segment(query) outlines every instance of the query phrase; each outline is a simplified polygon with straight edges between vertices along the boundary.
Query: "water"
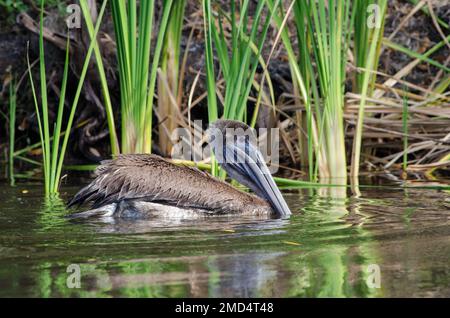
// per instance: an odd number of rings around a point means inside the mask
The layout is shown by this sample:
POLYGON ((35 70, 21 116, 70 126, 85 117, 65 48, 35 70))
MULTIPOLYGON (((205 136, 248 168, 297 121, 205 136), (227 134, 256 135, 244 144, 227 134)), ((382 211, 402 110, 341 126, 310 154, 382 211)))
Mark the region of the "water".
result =
MULTIPOLYGON (((288 220, 273 220, 250 218, 214 218, 192 221, 166 220, 116 221, 105 222, 93 221, 74 222, 63 218, 67 212, 62 205, 45 206, 39 186, 23 184, 13 188, 0 184, 0 297, 18 296, 31 297, 326 297, 450 297, 450 202, 448 193, 439 190, 387 188, 362 188, 360 198, 352 197, 343 189, 297 190, 284 193, 294 215, 288 220), (77 282, 72 270, 80 269, 80 288, 72 288, 77 282)), ((77 190, 78 185, 63 188, 63 198, 67 199, 77 190)))

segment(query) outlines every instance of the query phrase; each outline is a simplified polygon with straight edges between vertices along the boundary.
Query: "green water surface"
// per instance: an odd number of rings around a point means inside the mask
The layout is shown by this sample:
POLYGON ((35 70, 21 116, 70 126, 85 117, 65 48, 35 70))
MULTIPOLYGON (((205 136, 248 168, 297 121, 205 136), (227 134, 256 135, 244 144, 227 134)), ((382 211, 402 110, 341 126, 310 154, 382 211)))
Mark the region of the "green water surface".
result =
MULTIPOLYGON (((3 184, 0 188, 0 297, 228 297, 450 297, 450 204, 448 192, 438 190, 389 188, 362 188, 360 197, 352 197, 347 189, 292 190, 283 193, 294 214, 286 220, 231 217, 213 218, 198 220, 105 220, 71 221, 63 217, 68 213, 63 204, 45 204, 40 186, 23 184, 13 187, 3 184), (74 287, 74 279, 71 264, 80 269, 79 288, 74 287)), ((63 201, 78 191, 78 185, 63 187, 63 201)))

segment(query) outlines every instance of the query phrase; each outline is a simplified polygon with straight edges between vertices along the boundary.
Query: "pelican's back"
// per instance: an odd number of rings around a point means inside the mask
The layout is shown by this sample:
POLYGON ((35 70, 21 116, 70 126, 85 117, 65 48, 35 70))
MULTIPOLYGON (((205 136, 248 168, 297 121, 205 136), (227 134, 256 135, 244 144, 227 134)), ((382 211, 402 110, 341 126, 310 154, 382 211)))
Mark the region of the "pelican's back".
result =
POLYGON ((152 202, 189 209, 199 209, 216 213, 266 213, 271 210, 269 205, 265 200, 237 189, 226 183, 214 178, 210 175, 195 168, 176 165, 156 155, 144 154, 120 155, 115 159, 103 161, 96 171, 97 177, 87 186, 78 192, 68 205, 70 206, 90 203, 94 209, 114 203, 119 203, 123 201, 141 201, 152 202))

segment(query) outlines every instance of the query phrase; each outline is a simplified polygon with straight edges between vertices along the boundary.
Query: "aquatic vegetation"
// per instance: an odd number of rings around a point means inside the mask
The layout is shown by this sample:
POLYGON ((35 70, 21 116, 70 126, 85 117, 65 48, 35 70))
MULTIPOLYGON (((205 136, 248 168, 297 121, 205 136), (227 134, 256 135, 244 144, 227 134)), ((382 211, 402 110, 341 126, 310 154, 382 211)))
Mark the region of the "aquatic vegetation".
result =
POLYGON ((364 0, 354 1, 352 16, 354 20, 354 43, 353 48, 355 59, 355 66, 363 70, 355 75, 354 85, 355 83, 354 91, 361 94, 355 131, 355 135, 353 139, 352 159, 350 173, 354 183, 357 183, 359 175, 362 136, 363 130, 363 123, 365 114, 364 110, 366 102, 366 98, 372 96, 376 77, 373 71, 378 64, 380 52, 387 1, 385 0, 370 1, 364 0), (371 5, 375 7, 376 11, 368 12, 371 5))
MULTIPOLYGON (((96 159, 121 153, 151 153, 153 141, 158 143, 156 150, 165 156, 170 156, 172 145, 170 137, 178 126, 191 127, 194 120, 207 118, 211 122, 219 118, 243 120, 253 127, 280 127, 283 167, 297 174, 292 179, 309 178, 310 183, 346 184, 349 175, 353 184, 357 185, 360 169, 397 170, 405 176, 417 171, 432 179, 432 174, 449 167, 448 114, 449 60, 444 59, 450 38, 446 33, 449 27, 443 18, 440 5, 414 0, 404 6, 412 11, 399 13, 399 25, 385 13, 392 9, 386 0, 332 0, 283 2, 278 0, 220 2, 213 0, 203 0, 189 7, 186 1, 109 1, 112 17, 116 41, 104 29, 98 39, 94 31, 101 22, 90 14, 92 3, 84 0, 80 2, 84 26, 91 40, 91 57, 80 63, 96 68, 96 81, 102 95, 97 107, 106 114, 106 121, 95 127, 95 134, 109 135, 109 145, 96 144, 96 159), (419 48, 399 40, 396 35, 406 30, 414 15, 429 15, 437 37, 419 48), (428 85, 417 83, 413 74, 424 70, 420 65, 437 72, 428 85), (406 64, 389 69, 383 54, 400 55, 406 64), (193 83, 183 84, 185 75, 190 82, 196 73, 193 83), (114 63, 117 57, 117 69, 110 68, 114 63), (280 62, 280 72, 273 66, 280 62)), ((7 112, 2 113, 6 123, 24 123, 24 117, 37 119, 38 124, 9 126, 9 176, 13 175, 14 160, 21 161, 27 169, 30 163, 34 170, 21 175, 36 178, 34 167, 42 168, 46 192, 57 192, 68 141, 75 129, 89 125, 89 114, 85 118, 75 110, 79 101, 88 103, 82 112, 90 113, 89 97, 82 93, 82 79, 74 89, 66 87, 70 71, 66 60, 64 71, 58 72, 55 78, 46 78, 44 55, 44 40, 52 43, 53 39, 39 34, 39 88, 33 86, 36 113, 20 105, 21 113, 16 113, 11 102, 7 112), (37 125, 41 142, 36 142, 35 133, 30 140, 16 130, 36 131, 37 125), (61 83, 61 97, 47 96, 47 90, 56 90, 54 83, 61 83), (67 107, 66 96, 75 96, 74 101, 67 107), (42 150, 42 162, 32 158, 42 150), (78 115, 83 118, 73 127, 78 115)), ((38 4, 50 15, 64 15, 47 2, 38 4)), ((52 27, 40 25, 39 30, 28 27, 29 32, 50 31, 52 27)), ((212 155, 212 175, 219 175, 219 169, 212 155)), ((70 48, 79 43, 72 37, 70 48)), ((66 48, 64 58, 70 54, 66 48)), ((60 40, 58 49, 63 50, 60 40)))
MULTIPOLYGON (((252 16, 252 21, 249 29, 247 25, 250 17, 249 10, 249 1, 245 0, 238 5, 235 0, 231 1, 231 7, 229 15, 221 10, 218 11, 218 19, 214 22, 211 0, 203 0, 205 39, 205 47, 208 101, 208 113, 209 123, 214 121, 219 117, 217 101, 217 86, 213 58, 213 43, 218 57, 221 73, 224 80, 223 119, 244 120, 247 114, 247 101, 252 87, 257 66, 270 24, 273 11, 263 14, 265 8, 267 8, 266 1, 259 1, 252 16), (227 26, 231 27, 231 35, 228 39, 224 31, 227 26), (220 26, 217 30, 215 22, 220 26)), ((217 175, 217 169, 213 163, 212 174, 217 175)), ((275 1, 275 9, 280 1, 275 1)))
POLYGON ((10 185, 14 185, 15 181, 14 172, 14 156, 15 134, 16 110, 16 103, 17 99, 15 82, 13 78, 10 83, 9 98, 9 152, 8 150, 9 155, 8 159, 9 171, 10 185))
MULTIPOLYGON (((307 134, 306 144, 299 138, 301 150, 307 153, 309 170, 310 180, 317 180, 318 173, 322 178, 340 178, 344 184, 347 175, 346 152, 344 134, 344 90, 346 58, 346 53, 349 47, 351 18, 350 3, 343 1, 330 1, 326 9, 324 1, 296 1, 294 5, 294 21, 296 26, 299 57, 295 54, 287 31, 283 32, 282 37, 283 43, 286 48, 295 86, 295 94, 305 103, 305 113, 299 112, 297 116, 297 123, 307 134)), ((280 27, 284 14, 281 10, 275 17, 276 24, 280 27)), ((276 9, 272 6, 272 12, 276 9)))
MULTIPOLYGON (((114 119, 114 114, 109 90, 105 72, 105 69, 103 65, 103 58, 101 54, 99 45, 97 41, 97 37, 95 34, 94 25, 92 20, 90 11, 88 3, 86 0, 81 0, 80 4, 83 14, 88 32, 91 39, 91 43, 93 46, 94 54, 99 77, 102 90, 104 105, 106 113, 107 121, 109 132, 111 151, 112 155, 116 155, 120 152, 118 139, 117 137, 114 119)), ((107 3, 107 0, 104 1, 107 3)))
MULTIPOLYGON (((53 143, 50 134, 50 120, 48 112, 49 108, 47 96, 47 86, 43 28, 44 2, 43 0, 41 5, 40 20, 39 45, 39 59, 40 73, 39 72, 40 93, 41 99, 39 103, 31 71, 31 67, 28 55, 27 54, 28 72, 33 94, 40 135, 42 151, 44 182, 44 188, 47 196, 58 193, 59 183, 64 159, 69 137, 73 122, 78 103, 94 46, 95 41, 91 41, 79 80, 74 99, 71 105, 70 112, 63 139, 61 142, 62 134, 62 123, 69 65, 69 37, 67 41, 64 68, 64 72, 60 96, 56 122, 53 131, 53 143)), ((105 11, 107 1, 105 0, 102 5, 94 32, 93 37, 95 39, 101 24, 102 18, 105 11)))
POLYGON ((127 2, 118 0, 112 0, 112 13, 116 37, 121 101, 122 131, 121 135, 122 147, 122 153, 150 153, 152 142, 152 118, 158 68, 163 48, 166 31, 168 24, 173 2, 172 0, 163 1, 162 16, 156 41, 155 47, 152 53, 152 59, 150 53, 152 34, 155 1, 142 1, 138 13, 136 0, 131 0, 127 2))
POLYGON ((180 64, 181 38, 184 19, 184 15, 186 0, 178 0, 174 2, 170 13, 162 51, 160 71, 158 78, 158 101, 157 114, 159 121, 159 131, 158 135, 159 141, 159 148, 164 155, 170 156, 172 147, 171 134, 179 125, 181 110, 181 99, 183 90, 182 87, 184 75, 184 70, 180 64))
POLYGON ((404 173, 406 173, 408 160, 408 151, 407 153, 408 145, 408 101, 406 93, 403 99, 402 120, 403 132, 404 136, 403 137, 403 161, 402 165, 404 173))

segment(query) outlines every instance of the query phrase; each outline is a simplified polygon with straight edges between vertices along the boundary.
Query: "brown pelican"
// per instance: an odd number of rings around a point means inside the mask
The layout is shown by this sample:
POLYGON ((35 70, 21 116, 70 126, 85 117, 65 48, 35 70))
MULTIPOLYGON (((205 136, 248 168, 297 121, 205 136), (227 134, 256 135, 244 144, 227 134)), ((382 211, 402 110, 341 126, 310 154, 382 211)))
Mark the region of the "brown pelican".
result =
POLYGON ((213 177, 209 174, 192 167, 176 165, 161 157, 150 154, 137 154, 119 155, 116 159, 103 161, 96 171, 96 178, 88 185, 79 191, 69 203, 69 206, 91 203, 91 210, 72 215, 76 217, 102 216, 135 218, 160 216, 165 217, 181 217, 234 214, 267 215, 285 217, 291 214, 290 210, 276 185, 260 152, 254 144, 245 136, 236 136, 233 143, 226 139, 229 129, 241 129, 248 132, 249 127, 240 121, 218 120, 209 126, 208 137, 215 155, 224 159, 217 161, 230 177, 254 191, 256 195, 241 191, 225 182, 213 177))

